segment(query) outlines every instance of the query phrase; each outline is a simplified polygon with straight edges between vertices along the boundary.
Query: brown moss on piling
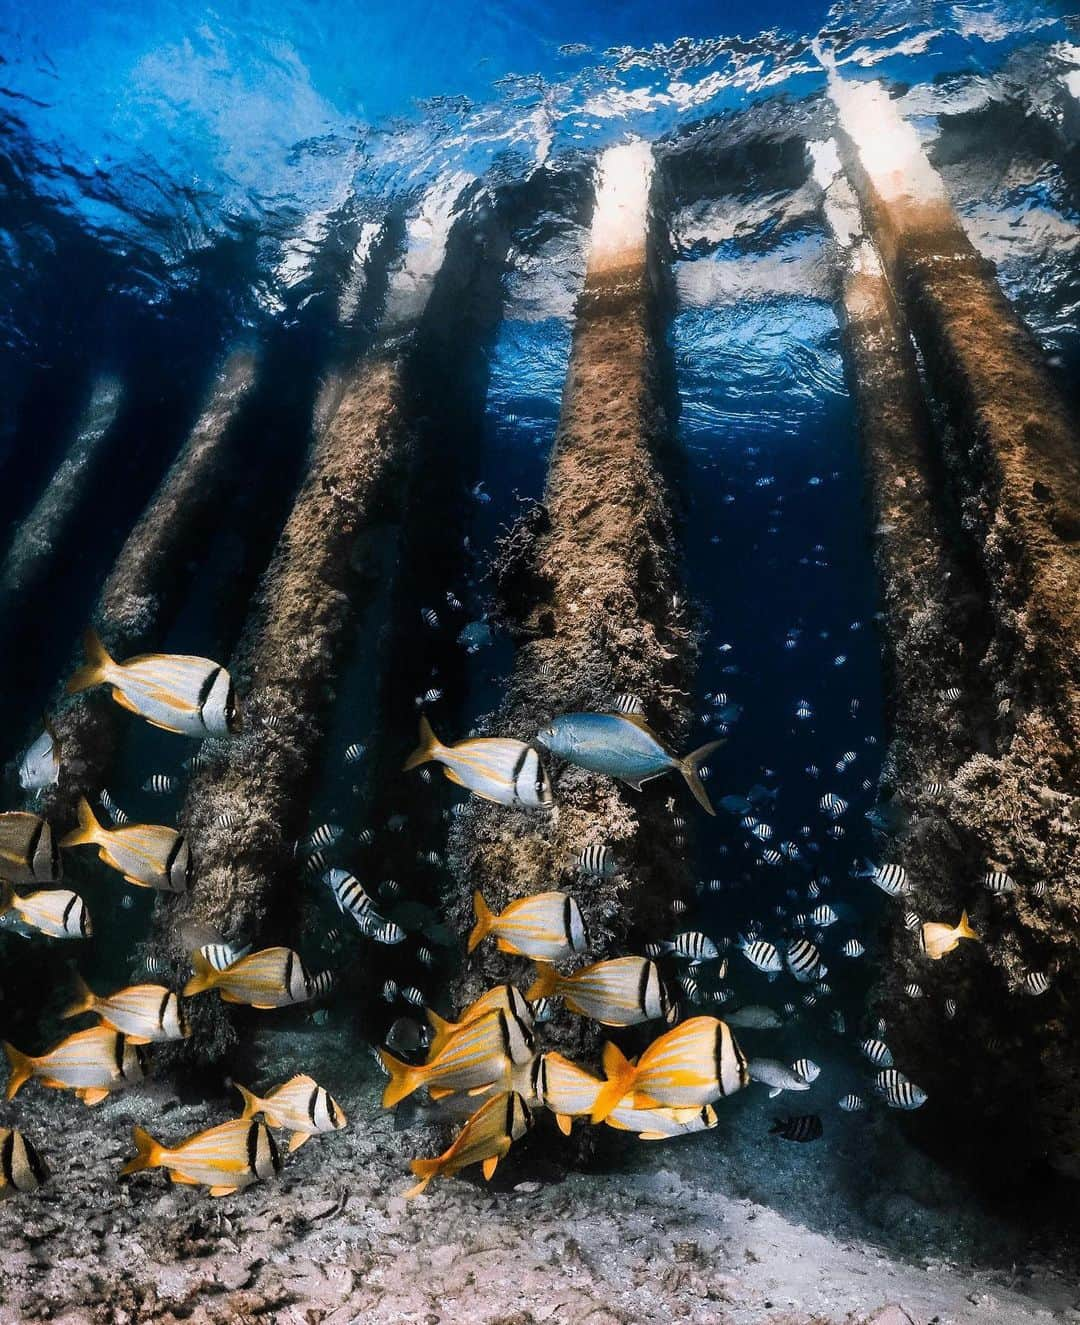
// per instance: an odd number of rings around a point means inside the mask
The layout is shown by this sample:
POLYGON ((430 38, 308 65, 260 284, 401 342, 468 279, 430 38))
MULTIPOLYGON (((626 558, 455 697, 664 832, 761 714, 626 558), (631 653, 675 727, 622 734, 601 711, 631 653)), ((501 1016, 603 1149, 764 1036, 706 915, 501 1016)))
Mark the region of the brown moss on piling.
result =
MULTIPOLYGON (((923 355, 927 379, 940 408, 944 463, 963 527, 964 552, 977 563, 985 634, 940 605, 932 629, 954 634, 968 667, 966 679, 911 667, 897 674, 914 707, 900 762, 914 772, 933 750, 949 761, 944 796, 933 800, 911 783, 902 788, 914 818, 890 854, 907 866, 918 889, 914 903, 923 919, 955 921, 965 905, 981 938, 932 964, 919 952, 915 936, 894 925, 891 963, 879 997, 899 1065, 931 1093, 936 1108, 915 1122, 946 1141, 952 1155, 1000 1176, 1040 1161, 1080 1177, 1080 957, 1075 936, 1080 904, 1080 460, 1075 428, 1036 343, 997 287, 992 266, 976 254, 947 203, 883 202, 852 157, 852 171, 871 231, 923 355), (987 870, 1008 871, 1019 890, 996 899, 981 884, 987 870), (1037 998, 1025 990, 1026 975, 1047 974, 1051 991, 1037 998), (963 697, 953 704, 942 693, 959 682, 963 697), (955 1019, 943 1015, 946 997, 957 1002, 955 1019), (904 991, 911 982, 923 989, 916 999, 904 991)), ((941 769, 928 766, 919 782, 939 776, 941 769)))
MULTIPOLYGON (((531 741, 554 715, 570 711, 609 711, 617 692, 640 695, 654 730, 681 752, 689 728, 691 679, 698 642, 681 597, 677 537, 660 457, 671 433, 662 364, 665 299, 658 265, 639 256, 621 267, 590 272, 578 306, 571 355, 544 502, 505 540, 500 568, 505 615, 520 643, 505 701, 483 724, 484 731, 531 741)), ((567 890, 579 902, 590 934, 588 961, 632 951, 671 930, 671 901, 686 895, 689 871, 664 799, 674 795, 687 818, 699 812, 681 786, 665 780, 640 794, 572 766, 554 768, 555 809, 549 814, 519 812, 473 799, 466 804, 451 832, 450 861, 456 880, 446 899, 447 920, 463 934, 472 927, 472 890, 479 889, 496 912, 515 899, 550 889, 567 890), (611 880, 584 878, 573 869, 572 860, 589 844, 609 845, 627 869, 611 880)), ((527 962, 498 953, 489 939, 467 960, 451 991, 459 1008, 494 983, 514 978, 524 988, 529 978, 527 962)), ((603 1034, 586 1019, 563 1014, 546 1037, 579 1061, 595 1059, 603 1034)))

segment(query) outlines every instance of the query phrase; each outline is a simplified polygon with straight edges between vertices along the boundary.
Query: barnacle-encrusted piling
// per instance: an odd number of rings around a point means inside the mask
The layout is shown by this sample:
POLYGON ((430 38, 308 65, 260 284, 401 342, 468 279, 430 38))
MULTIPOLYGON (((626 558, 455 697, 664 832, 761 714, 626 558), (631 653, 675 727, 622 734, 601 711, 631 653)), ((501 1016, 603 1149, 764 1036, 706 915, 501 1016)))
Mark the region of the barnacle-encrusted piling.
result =
POLYGON ((1080 954, 1074 937, 1080 888, 1080 463, 1077 433, 1034 340, 998 289, 992 267, 974 251, 913 131, 877 83, 847 84, 830 77, 853 183, 887 275, 922 353, 928 383, 941 408, 944 458, 984 600, 986 632, 950 617, 970 673, 945 675, 911 701, 920 710, 904 765, 918 769, 922 747, 934 752, 944 727, 954 754, 945 770, 927 762, 922 783, 944 774, 945 791, 935 800, 910 782, 899 789, 917 818, 902 835, 895 852, 919 887, 914 904, 924 919, 955 921, 965 905, 982 940, 931 964, 897 924, 883 1002, 897 1063, 929 1092, 935 1104, 922 1125, 946 1138, 953 1154, 1006 1167, 1038 1158, 1080 1176, 1080 954), (988 871, 1009 874, 1017 890, 993 897, 982 881, 988 871), (1050 991, 1038 995, 1030 977, 1047 976, 1050 991), (957 1002, 954 1018, 946 1016, 945 999, 957 1002), (911 983, 922 988, 921 998, 904 992, 911 983))
MULTIPOLYGON (((682 604, 676 535, 660 457, 671 428, 662 365, 666 291, 650 225, 651 150, 639 143, 612 149, 601 158, 588 271, 577 310, 571 356, 544 500, 506 538, 499 567, 505 615, 519 642, 514 671, 503 704, 483 723, 486 732, 532 741, 553 716, 571 710, 609 711, 617 694, 630 691, 642 698, 650 724, 681 753, 689 725, 689 685, 697 643, 682 604)), ((685 853, 664 801, 672 795, 687 818, 700 811, 674 780, 653 784, 642 794, 573 767, 555 769, 553 811, 530 814, 472 799, 452 829, 450 858, 456 881, 445 903, 449 919, 462 935, 472 927, 472 890, 479 889, 496 912, 515 899, 554 888, 567 891, 579 901, 589 930, 589 960, 642 949, 643 942, 667 935, 672 925, 671 903, 687 889, 685 853), (625 872, 612 879, 585 878, 572 861, 589 844, 607 844, 622 862, 625 872)), ((489 939, 467 959, 451 990, 459 1007, 499 980, 529 981, 527 964, 498 953, 489 939)), ((568 1053, 585 1060, 594 1057, 601 1038, 594 1024, 567 1015, 546 1030, 568 1053)))
MULTIPOLYGON (((200 540, 213 528, 221 513, 229 429, 254 380, 256 361, 250 349, 236 349, 229 355, 195 427, 121 551, 103 587, 94 615, 94 623, 106 644, 121 660, 158 643, 190 578, 188 569, 200 540)), ((72 822, 77 797, 95 795, 114 754, 124 715, 101 688, 62 700, 50 720, 62 752, 61 780, 45 799, 46 813, 58 823, 72 822)))

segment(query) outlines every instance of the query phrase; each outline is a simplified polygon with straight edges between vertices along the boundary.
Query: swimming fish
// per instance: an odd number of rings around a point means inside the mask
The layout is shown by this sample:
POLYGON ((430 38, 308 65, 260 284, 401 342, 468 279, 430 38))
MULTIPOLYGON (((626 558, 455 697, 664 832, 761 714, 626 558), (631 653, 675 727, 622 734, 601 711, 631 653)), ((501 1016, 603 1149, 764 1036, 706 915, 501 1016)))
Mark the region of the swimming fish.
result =
POLYGON ((766 1058, 753 1058, 748 1061, 747 1070, 751 1080, 769 1086, 769 1099, 776 1098, 783 1090, 804 1091, 810 1088, 810 1082, 778 1060, 766 1058))
POLYGON ((717 959, 719 955, 718 950, 714 942, 701 932, 693 931, 684 931, 676 936, 673 941, 666 941, 657 945, 659 950, 694 963, 700 963, 717 959))
POLYGON ((572 713, 556 718, 537 734, 537 742, 556 756, 586 769, 620 779, 638 791, 645 782, 674 770, 680 772, 694 796, 710 816, 715 814, 697 767, 715 750, 722 746, 722 741, 709 742, 681 759, 669 752, 640 716, 632 714, 572 713))
POLYGON ((955 927, 940 922, 927 922, 922 925, 921 934, 922 948, 931 960, 938 960, 957 947, 961 939, 977 940, 979 936, 970 928, 966 910, 955 927))
POLYGON ((630 1063, 614 1043, 605 1043, 602 1060, 606 1082, 590 1114, 593 1123, 602 1122, 625 1096, 632 1093, 635 1107, 698 1107, 731 1094, 749 1084, 746 1059, 725 1022, 711 1016, 699 1016, 688 1020, 654 1040, 634 1063, 630 1063))
POLYGON ((217 989, 223 1002, 242 1004, 261 1009, 277 1008, 305 1001, 310 997, 310 980, 300 957, 288 947, 277 946, 264 949, 245 956, 220 971, 216 971, 200 950, 192 953, 193 976, 184 987, 183 996, 190 997, 207 990, 217 989))
POLYGON ((236 697, 229 673, 217 663, 205 658, 165 654, 147 654, 119 663, 110 657, 97 633, 91 629, 83 636, 87 664, 77 671, 68 682, 67 691, 72 694, 103 684, 109 685, 116 702, 156 727, 190 737, 223 737, 238 730, 240 720, 236 697))
POLYGON ((888 863, 878 866, 868 859, 862 868, 853 869, 852 876, 858 878, 868 878, 885 893, 893 897, 904 896, 911 892, 911 887, 906 869, 894 863, 888 863))
POLYGON ((1044 972, 1028 971, 1024 977, 1023 987, 1028 994, 1038 998, 1050 990, 1051 984, 1049 977, 1044 972))
POLYGON ((100 795, 101 804, 111 822, 115 826, 122 826, 130 823, 130 818, 120 806, 114 800, 107 789, 103 788, 100 795))
POLYGON ((290 1153, 299 1148, 313 1135, 343 1128, 348 1121, 336 1101, 308 1075, 298 1074, 263 1098, 238 1083, 232 1083, 244 1101, 243 1119, 251 1119, 261 1112, 270 1126, 288 1129, 292 1134, 288 1148, 290 1153))
POLYGON ((874 1090, 882 1096, 890 1107, 906 1110, 919 1109, 928 1099, 926 1092, 894 1067, 888 1067, 876 1075, 874 1083, 874 1090))
POLYGON ((68 1036, 43 1055, 35 1057, 22 1053, 6 1042, 3 1046, 11 1066, 5 1098, 12 1099, 27 1080, 35 1077, 43 1086, 59 1089, 70 1089, 90 1107, 105 1099, 110 1092, 141 1080, 143 1076, 142 1062, 136 1047, 121 1034, 109 1027, 96 1026, 68 1036))
POLYGON ((643 1109, 620 1103, 604 1120, 606 1125, 619 1130, 636 1132, 639 1140, 656 1141, 712 1129, 717 1125, 719 1117, 714 1107, 708 1104, 697 1108, 674 1108, 662 1107, 643 1109))
POLYGON ((359 881, 346 870, 334 867, 321 876, 330 889, 341 912, 350 915, 364 933, 368 934, 384 921, 384 917, 377 911, 375 903, 359 881))
POLYGON ((100 859, 123 875, 125 880, 135 885, 173 893, 182 893, 186 891, 191 865, 190 851, 185 838, 176 830, 164 826, 135 824, 109 829, 100 824, 85 798, 80 796, 78 807, 79 826, 61 840, 60 847, 67 848, 89 844, 97 846, 100 859))
POLYGON ((843 1111, 851 1113, 863 1111, 867 1108, 865 1102, 858 1094, 850 1093, 840 1099, 837 1106, 843 1111))
POLYGON ((179 779, 175 776, 159 773, 151 775, 142 786, 142 790, 147 793, 157 795, 172 795, 179 786, 179 779))
POLYGON ((452 1175, 473 1164, 480 1163, 486 1180, 490 1180, 500 1160, 509 1150, 514 1142, 522 1137, 532 1125, 532 1117, 522 1096, 515 1092, 505 1092, 490 1099, 469 1119, 448 1149, 440 1156, 430 1159, 414 1159, 410 1165, 414 1174, 420 1181, 404 1193, 407 1200, 421 1194, 434 1177, 452 1175))
POLYGON ((842 954, 849 959, 856 959, 862 956, 866 950, 864 946, 857 938, 851 938, 844 943, 841 949, 842 954))
POLYGON ((749 1005, 725 1014, 728 1024, 738 1028, 764 1030, 780 1028, 783 1024, 782 1018, 771 1008, 760 1005, 749 1005))
POLYGON ((101 1024, 122 1033, 132 1045, 178 1040, 190 1036, 190 1027, 177 994, 158 984, 142 984, 130 986, 106 997, 95 995, 80 975, 76 975, 76 999, 60 1014, 65 1020, 91 1011, 101 1019, 101 1024))
POLYGON ((591 1114, 600 1093, 606 1082, 555 1051, 549 1051, 539 1056, 534 1079, 534 1092, 539 1103, 554 1113, 558 1127, 565 1136, 570 1134, 573 1118, 591 1114))
POLYGON ((835 820, 841 817, 848 810, 848 802, 834 793, 827 793, 821 797, 819 804, 821 811, 828 817, 835 820))
POLYGON ((327 848, 337 843, 344 834, 344 828, 339 825, 328 823, 323 823, 317 827, 305 838, 297 844, 298 852, 311 852, 327 848))
POLYGON ((774 980, 782 970, 783 964, 779 954, 774 945, 762 939, 749 939, 740 934, 736 945, 748 960, 758 969, 765 973, 770 981, 774 980))
POLYGON ((18 772, 20 786, 27 791, 42 791, 56 784, 58 780, 61 766, 61 754, 58 740, 47 722, 43 731, 30 745, 20 761, 18 772))
POLYGON ((25 812, 13 811, 0 814, 0 877, 14 883, 44 882, 51 883, 60 879, 62 871, 58 850, 48 822, 39 816, 25 812))
POLYGON ((861 1042, 859 1048, 865 1057, 876 1066, 883 1067, 891 1067, 894 1061, 892 1053, 886 1044, 881 1039, 871 1038, 861 1042))
POLYGON ((593 964, 568 975, 560 975, 550 963, 536 962, 536 978, 524 997, 530 1001, 547 996, 560 996, 570 1010, 607 1026, 630 1026, 661 1018, 670 1020, 673 1008, 655 963, 645 958, 626 956, 593 964))
POLYGON ((42 890, 20 895, 16 894, 9 883, 0 879, 0 916, 11 914, 22 924, 49 937, 64 939, 77 939, 89 937, 93 931, 90 915, 81 897, 72 891, 57 889, 42 890))
POLYGON ((820 1075, 822 1069, 814 1062, 806 1058, 801 1058, 792 1063, 792 1070, 808 1083, 813 1083, 820 1075))
POLYGON ((24 1193, 35 1190, 43 1185, 49 1177, 49 1170, 33 1145, 18 1129, 0 1128, 0 1191, 24 1193))
POLYGON ((609 878, 620 872, 619 862, 611 848, 605 845, 592 845, 585 847, 575 859, 574 863, 581 872, 596 877, 609 878))
POLYGON ((544 961, 553 961, 571 954, 585 952, 587 945, 587 936, 581 912, 575 900, 567 894, 558 891, 536 894, 511 902, 498 916, 491 912, 480 892, 474 892, 475 925, 469 937, 467 947, 470 954, 490 933, 495 935, 499 950, 544 961))
POLYGON ((531 1026, 535 1018, 527 1000, 515 986, 508 984, 501 984, 488 990, 462 1012, 457 1023, 444 1019, 429 1009, 425 1010, 433 1035, 430 1050, 431 1057, 435 1057, 453 1035, 466 1025, 489 1013, 500 1009, 511 1013, 527 1026, 531 1026))
POLYGON ((480 1093, 509 1078, 514 1066, 528 1062, 533 1057, 533 1036, 528 1026, 511 1013, 498 1008, 468 1023, 447 1039, 437 1054, 431 1056, 427 1064, 415 1066, 401 1062, 383 1050, 379 1051, 380 1060, 391 1076, 383 1094, 383 1107, 389 1109, 422 1086, 426 1086, 431 1094, 463 1091, 480 1093))
POLYGON ((420 719, 420 744, 404 763, 405 772, 431 760, 443 764, 445 776, 452 782, 469 790, 484 799, 516 808, 534 810, 551 807, 553 800, 550 778, 537 750, 529 744, 506 738, 470 738, 451 746, 443 745, 434 734, 427 719, 422 715, 420 719))
POLYGON ((804 1115, 788 1118, 777 1118, 773 1121, 769 1134, 779 1136, 783 1139, 800 1143, 806 1143, 819 1139, 823 1134, 823 1125, 818 1115, 804 1115))
POLYGON ((998 896, 1015 891, 1017 887, 1016 883, 1010 874, 1005 871, 987 871, 983 877, 983 886, 992 894, 998 896))
POLYGON ((196 1134, 174 1147, 164 1147, 140 1127, 133 1127, 133 1140, 138 1154, 121 1168, 121 1177, 155 1167, 167 1168, 172 1183, 209 1186, 212 1197, 228 1195, 258 1180, 272 1177, 280 1170, 281 1162, 277 1146, 265 1123, 240 1117, 196 1134))
POLYGON ((804 982, 812 981, 820 968, 821 954, 816 945, 806 938, 798 938, 788 944, 785 959, 787 966, 797 981, 804 982))

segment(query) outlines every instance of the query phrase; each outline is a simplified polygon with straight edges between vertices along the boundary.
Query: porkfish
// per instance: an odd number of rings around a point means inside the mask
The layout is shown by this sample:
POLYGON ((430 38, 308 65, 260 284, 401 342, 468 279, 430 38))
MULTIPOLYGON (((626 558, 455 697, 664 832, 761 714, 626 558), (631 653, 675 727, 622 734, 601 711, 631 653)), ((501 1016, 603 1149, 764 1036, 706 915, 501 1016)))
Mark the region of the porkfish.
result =
POLYGON ((160 984, 140 984, 127 987, 105 997, 96 995, 80 976, 76 974, 76 999, 60 1014, 65 1020, 90 1011, 100 1018, 101 1024, 122 1033, 130 1043, 141 1044, 167 1042, 187 1038, 191 1032, 178 995, 160 984))
POLYGON ((539 1057, 534 1088, 538 1102, 555 1114, 557 1125, 564 1135, 570 1135, 573 1118, 592 1114, 599 1093, 604 1089, 605 1082, 556 1051, 547 1051, 539 1057))
POLYGON ((37 1057, 24 1054, 7 1043, 2 1044, 11 1066, 5 1098, 12 1099, 26 1081, 34 1077, 43 1086, 58 1089, 71 1089, 88 1107, 99 1103, 113 1091, 142 1080, 144 1074, 139 1051, 123 1035, 108 1027, 97 1026, 68 1036, 47 1053, 37 1057))
POLYGON ((122 875, 126 881, 137 886, 178 894, 186 892, 191 866, 191 855, 186 839, 174 829, 165 826, 132 824, 114 828, 105 828, 97 819, 85 798, 80 798, 78 805, 78 826, 62 839, 60 845, 65 848, 91 844, 98 847, 99 858, 122 875))
POLYGON ((70 695, 104 684, 110 686, 114 701, 158 728, 189 737, 225 737, 239 729, 239 713, 233 685, 228 672, 214 661, 201 657, 166 654, 145 654, 120 664, 110 656, 96 632, 88 629, 84 637, 86 663, 69 680, 67 690, 70 695))
POLYGON ((195 1134, 175 1147, 164 1147, 140 1127, 133 1127, 133 1140, 138 1154, 121 1169, 121 1177, 158 1166, 167 1169, 172 1183, 209 1186, 212 1197, 228 1195, 259 1180, 271 1178, 280 1170, 281 1162, 277 1146, 265 1123, 242 1117, 195 1134))
POLYGON ((713 741, 680 758, 667 749, 641 716, 623 713, 570 713, 556 718, 536 735, 537 743, 558 757, 585 769, 619 779, 638 791, 645 782, 674 771, 682 775, 690 791, 707 813, 716 815, 698 772, 703 761, 725 742, 713 741))
POLYGON ((272 1009, 306 1001, 312 996, 312 984, 299 955, 289 948, 277 946, 250 953, 220 970, 216 969, 202 950, 192 952, 191 961, 195 973, 184 987, 183 993, 186 998, 211 989, 217 989, 223 1002, 242 1004, 260 1009, 272 1009))
POLYGON ((633 956, 628 956, 592 964, 569 975, 560 975, 550 963, 536 962, 536 979, 525 995, 530 1003, 542 997, 559 996, 570 1010, 607 1026, 626 1027, 661 1018, 669 1021, 675 1009, 661 980, 658 966, 649 959, 633 956))
POLYGON ((13 811, 0 814, 0 878, 15 883, 53 883, 60 879, 62 870, 58 850, 49 825, 45 819, 28 812, 13 811))
POLYGON ((468 1024, 489 1012, 501 1009, 513 1014, 528 1027, 532 1029, 533 1019, 527 1000, 515 986, 502 984, 488 990, 464 1010, 456 1023, 442 1018, 428 1008, 426 1013, 433 1035, 429 1048, 429 1057, 434 1057, 454 1034, 468 1024))
POLYGON ((925 922, 921 928, 921 944, 926 955, 932 960, 939 960, 957 947, 961 939, 978 940, 979 936, 970 928, 966 910, 956 926, 938 922, 925 922))
POLYGON ((451 746, 443 745, 435 735, 425 716, 420 717, 419 746, 404 763, 405 772, 430 761, 442 763, 447 779, 486 800, 520 809, 535 810, 551 807, 553 798, 549 776, 537 750, 527 743, 507 738, 470 738, 451 746))
POLYGON ((404 1193, 407 1200, 421 1194, 435 1176, 450 1176, 473 1164, 481 1163, 485 1180, 490 1180, 500 1160, 509 1150, 513 1143, 524 1135, 532 1125, 532 1117, 521 1095, 515 1092, 503 1092, 483 1104, 467 1122, 448 1149, 437 1158, 412 1160, 410 1165, 414 1174, 420 1181, 404 1193))
POLYGON ((570 895, 556 891, 532 895, 512 902, 497 916, 491 911, 480 892, 476 891, 473 898, 476 921, 467 944, 470 953, 490 934, 495 935, 499 951, 550 962, 574 953, 584 952, 587 946, 587 935, 582 915, 577 903, 570 895))
POLYGON ((662 1140, 711 1129, 718 1124, 718 1115, 713 1105, 705 1105, 698 1108, 678 1108, 662 1107, 643 1109, 634 1107, 631 1096, 629 1102, 621 1101, 604 1120, 606 1125, 615 1129, 635 1132, 640 1140, 649 1141, 662 1140))
POLYGON ((9 884, 0 880, 0 916, 11 914, 20 924, 49 937, 64 939, 79 939, 91 936, 93 928, 90 915, 81 897, 72 891, 61 889, 42 890, 20 895, 15 893, 9 884))
POLYGON ((314 1135, 344 1128, 347 1121, 341 1108, 329 1093, 308 1075, 297 1074, 263 1099, 238 1083, 232 1083, 244 1101, 243 1119, 250 1119, 262 1113, 268 1125, 289 1130, 292 1134, 288 1148, 289 1152, 295 1151, 314 1135))
POLYGON ((0 1193, 23 1193, 35 1190, 43 1185, 49 1177, 49 1171, 33 1144, 18 1129, 0 1128, 0 1193))
POLYGON ((667 1032, 649 1045, 634 1065, 610 1041, 604 1046, 602 1061, 607 1083, 599 1095, 591 1114, 592 1123, 602 1122, 627 1096, 635 1108, 688 1108, 699 1107, 731 1094, 746 1086, 750 1080, 745 1057, 726 1024, 715 1017, 699 1016, 689 1020, 667 1032))
POLYGON ((439 1052, 423 1065, 410 1065, 398 1060, 384 1050, 379 1050, 379 1057, 391 1076, 383 1095, 383 1107, 389 1109, 421 1087, 426 1085, 433 1100, 455 1092, 484 1093, 500 1083, 509 1081, 516 1066, 529 1062, 533 1056, 534 1044, 531 1030, 513 1014, 502 1009, 496 1009, 467 1024, 449 1038, 439 1052))

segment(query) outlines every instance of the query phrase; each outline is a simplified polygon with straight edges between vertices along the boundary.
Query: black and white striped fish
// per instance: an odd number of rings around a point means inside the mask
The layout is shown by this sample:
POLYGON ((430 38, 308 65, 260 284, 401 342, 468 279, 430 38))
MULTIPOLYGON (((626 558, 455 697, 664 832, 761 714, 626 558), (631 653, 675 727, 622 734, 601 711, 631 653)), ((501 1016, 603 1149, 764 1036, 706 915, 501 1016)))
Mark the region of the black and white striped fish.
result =
POLYGON ((866 1109, 866 1104, 862 1097, 853 1093, 849 1093, 842 1098, 838 1103, 838 1107, 843 1111, 851 1113, 863 1111, 866 1109))
POLYGON ((837 913, 827 904, 821 904, 813 909, 810 915, 810 923, 820 928, 827 928, 838 921, 837 913))
POLYGON ((796 705, 795 710, 795 716, 797 720, 806 721, 812 719, 814 712, 812 705, 806 700, 799 700, 796 705))
POLYGON ((788 946, 785 959, 788 967, 795 979, 801 982, 812 981, 820 964, 820 950, 807 938, 799 938, 792 941, 788 946))
POLYGON ((321 850, 316 849, 307 854, 303 867, 308 876, 324 876, 329 867, 326 857, 321 850))
POLYGON ((612 705, 612 711, 619 714, 635 716, 645 716, 645 707, 643 701, 636 695, 624 692, 615 696, 612 705))
POLYGON ((845 835, 845 829, 843 825, 835 823, 830 825, 826 829, 826 836, 832 840, 838 841, 843 839, 845 835))
POLYGON ((884 1068, 892 1067, 894 1060, 890 1049, 881 1039, 871 1038, 861 1042, 859 1046, 860 1050, 867 1059, 876 1066, 884 1068))
POLYGON ((154 773, 142 785, 142 792, 158 795, 171 795, 176 791, 179 785, 179 779, 174 776, 160 773, 154 773))
POLYGON ((794 1061, 792 1065, 792 1070, 810 1085, 817 1080, 821 1072, 821 1068, 812 1060, 805 1058, 801 1058, 794 1061))
POLYGON ((922 794, 931 799, 938 799, 946 792, 946 783, 939 780, 930 780, 922 786, 922 794))
POLYGON ((610 878, 619 872, 619 863, 613 850, 607 845, 592 844, 585 847, 575 859, 575 866, 584 873, 597 877, 610 878))
POLYGON ((809 991, 801 997, 801 1004, 807 1008, 813 1008, 818 1003, 818 997, 813 991, 809 991))
POLYGON ((876 1075, 873 1089, 884 1098, 889 1107, 907 1110, 919 1109, 929 1098, 924 1090, 894 1067, 888 1067, 876 1075))
POLYGON ((413 1005, 421 1008, 425 1007, 425 996, 419 989, 414 986, 408 986, 400 990, 400 994, 403 1000, 413 1005))
POLYGON ((764 842, 771 840, 774 834, 774 830, 767 824, 758 821, 751 829, 751 834, 759 840, 764 842))
POLYGON ((839 819, 848 809, 848 802, 834 793, 830 792, 822 796, 819 802, 820 811, 833 820, 839 819))
POLYGON ((421 608, 420 614, 423 623, 433 630, 439 627, 439 618, 436 612, 429 607, 421 608))
POLYGON ((920 915, 913 911, 908 911, 904 913, 903 922, 906 929, 911 932, 919 932, 921 937, 921 931, 922 923, 920 915))
POLYGON ((956 703, 962 696, 962 691, 959 687, 951 686, 940 692, 940 696, 943 701, 950 704, 956 703))
POLYGON ((879 866, 867 859, 863 867, 853 869, 852 876, 858 878, 867 878, 889 896, 898 897, 911 893, 911 886, 908 874, 904 867, 894 863, 886 863, 879 866))
POLYGON ((946 998, 944 1006, 945 1015, 948 1020, 954 1019, 957 1015, 958 1007, 956 1000, 952 998, 946 998))
POLYGON ((1032 996, 1040 996, 1049 991, 1051 983, 1049 977, 1044 973, 1031 971, 1024 976, 1024 986, 1025 992, 1032 996))
POLYGON ((225 811, 218 815, 214 821, 215 826, 222 829, 226 829, 238 826, 242 821, 242 815, 236 811, 225 811))
POLYGON ((982 881, 984 887, 993 895, 997 896, 1016 891, 1017 884, 1010 874, 1005 871, 987 871, 984 875, 982 881))
POLYGON ((791 1117, 774 1119, 769 1134, 779 1136, 785 1140, 802 1143, 815 1141, 823 1135, 823 1125, 818 1115, 803 1115, 791 1117))
POLYGON ((193 755, 183 761, 181 767, 190 774, 197 774, 211 762, 205 747, 200 747, 193 755))
POLYGON ((130 818, 116 803, 106 788, 102 789, 100 797, 102 808, 114 826, 122 826, 130 823, 130 818))
POLYGON ((318 825, 307 837, 297 843, 298 850, 302 853, 306 853, 326 849, 337 843, 344 836, 344 829, 339 825, 328 823, 318 825))
POLYGON ((784 857, 775 849, 770 847, 765 849, 762 853, 760 859, 765 865, 774 868, 783 864, 784 857))
POLYGON ((368 933, 376 925, 382 923, 383 917, 378 912, 373 900, 358 880, 344 869, 336 868, 324 872, 323 880, 330 889, 342 913, 350 915, 364 933, 368 933))
POLYGON ((421 708, 427 705, 436 703, 443 698, 443 691, 437 687, 430 687, 421 695, 416 697, 414 701, 416 708, 421 708))
POLYGON ((381 994, 385 1001, 392 1004, 397 999, 399 991, 397 984, 393 979, 387 979, 382 987, 381 994))
POLYGON ((719 955, 718 950, 712 940, 702 933, 694 931, 687 931, 677 935, 674 940, 662 945, 662 951, 683 959, 695 962, 714 961, 719 955))
POLYGON ((365 754, 366 748, 362 743, 351 743, 346 748, 344 752, 344 760, 347 765, 354 765, 360 762, 365 754))
POLYGON ((403 941, 406 936, 405 930, 393 922, 384 921, 371 930, 369 936, 376 941, 385 945, 394 945, 403 941))
POLYGON ((401 893, 401 886, 395 879, 388 879, 381 882, 378 886, 378 891, 381 899, 391 902, 397 900, 401 893))
POLYGON ((333 973, 329 971, 323 971, 309 978, 308 985, 308 1000, 315 1000, 325 997, 333 987, 334 979, 333 973))
POLYGON ((779 953, 773 944, 763 939, 750 940, 740 934, 737 945, 751 964, 766 974, 771 982, 780 973, 783 965, 779 953))
POLYGON ((907 996, 914 999, 922 998, 924 993, 922 986, 915 982, 910 982, 904 986, 904 991, 907 996))

